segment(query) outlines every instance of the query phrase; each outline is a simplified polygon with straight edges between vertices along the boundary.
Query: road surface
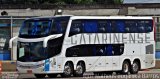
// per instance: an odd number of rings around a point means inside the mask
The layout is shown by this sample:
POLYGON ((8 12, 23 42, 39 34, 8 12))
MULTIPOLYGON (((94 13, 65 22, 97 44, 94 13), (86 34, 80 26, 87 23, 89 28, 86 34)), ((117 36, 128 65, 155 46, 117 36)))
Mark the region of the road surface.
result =
MULTIPOLYGON (((64 78, 67 79, 94 79, 92 78, 99 79, 160 79, 160 70, 156 69, 150 69, 152 70, 139 71, 139 72, 138 74, 134 74, 126 75, 116 74, 114 71, 113 74, 99 74, 95 75, 92 73, 85 73, 83 77, 74 77, 64 78)), ((32 79, 36 77, 32 74, 17 74, 17 72, 2 72, 2 78, 6 79, 17 78, 22 79, 26 79, 26 78, 28 79, 32 79)), ((59 75, 58 74, 57 78, 48 78, 47 75, 45 79, 59 79, 63 78, 59 75)))

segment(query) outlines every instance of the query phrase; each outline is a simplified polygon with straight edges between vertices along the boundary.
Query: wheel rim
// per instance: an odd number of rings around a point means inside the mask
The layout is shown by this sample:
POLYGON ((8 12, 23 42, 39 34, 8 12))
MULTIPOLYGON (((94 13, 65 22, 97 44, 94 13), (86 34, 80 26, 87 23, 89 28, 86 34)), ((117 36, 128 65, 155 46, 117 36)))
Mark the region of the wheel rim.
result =
POLYGON ((137 63, 133 63, 132 68, 133 66, 133 71, 137 72, 139 69, 138 64, 137 63))
POLYGON ((64 68, 64 72, 66 75, 70 75, 72 71, 70 66, 68 65, 67 64, 64 68))
POLYGON ((129 69, 129 68, 128 64, 124 64, 124 72, 127 73, 129 69))
POLYGON ((80 65, 78 65, 76 69, 76 73, 78 74, 82 74, 83 72, 83 67, 80 65))

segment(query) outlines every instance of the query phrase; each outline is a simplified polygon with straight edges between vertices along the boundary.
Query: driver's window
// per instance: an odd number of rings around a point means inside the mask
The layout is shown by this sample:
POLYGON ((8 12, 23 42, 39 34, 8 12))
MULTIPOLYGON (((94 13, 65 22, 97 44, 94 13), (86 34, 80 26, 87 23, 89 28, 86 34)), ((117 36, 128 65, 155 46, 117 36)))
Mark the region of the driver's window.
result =
POLYGON ((82 22, 80 21, 73 21, 71 25, 71 27, 69 35, 70 36, 78 34, 82 32, 82 22))

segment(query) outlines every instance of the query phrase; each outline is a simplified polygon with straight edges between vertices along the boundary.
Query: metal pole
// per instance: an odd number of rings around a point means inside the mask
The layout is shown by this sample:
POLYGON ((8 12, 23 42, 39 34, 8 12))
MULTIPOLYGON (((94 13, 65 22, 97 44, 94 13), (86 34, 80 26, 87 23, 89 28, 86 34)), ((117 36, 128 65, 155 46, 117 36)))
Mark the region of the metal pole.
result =
MULTIPOLYGON (((11 39, 13 37, 13 19, 11 15, 11 39)), ((12 48, 11 48, 11 60, 13 60, 13 46, 12 46, 12 48)), ((13 45, 13 44, 12 44, 13 45)))

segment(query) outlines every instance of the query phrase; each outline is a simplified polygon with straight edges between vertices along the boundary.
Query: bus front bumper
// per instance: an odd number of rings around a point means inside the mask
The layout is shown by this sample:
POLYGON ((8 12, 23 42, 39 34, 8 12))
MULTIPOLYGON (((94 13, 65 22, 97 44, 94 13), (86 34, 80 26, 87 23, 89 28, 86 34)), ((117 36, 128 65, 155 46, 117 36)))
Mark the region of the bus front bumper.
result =
POLYGON ((17 68, 18 73, 22 73, 33 74, 46 74, 49 73, 47 74, 52 73, 63 73, 63 71, 59 70, 45 70, 44 66, 37 68, 25 68, 17 67, 17 68))

